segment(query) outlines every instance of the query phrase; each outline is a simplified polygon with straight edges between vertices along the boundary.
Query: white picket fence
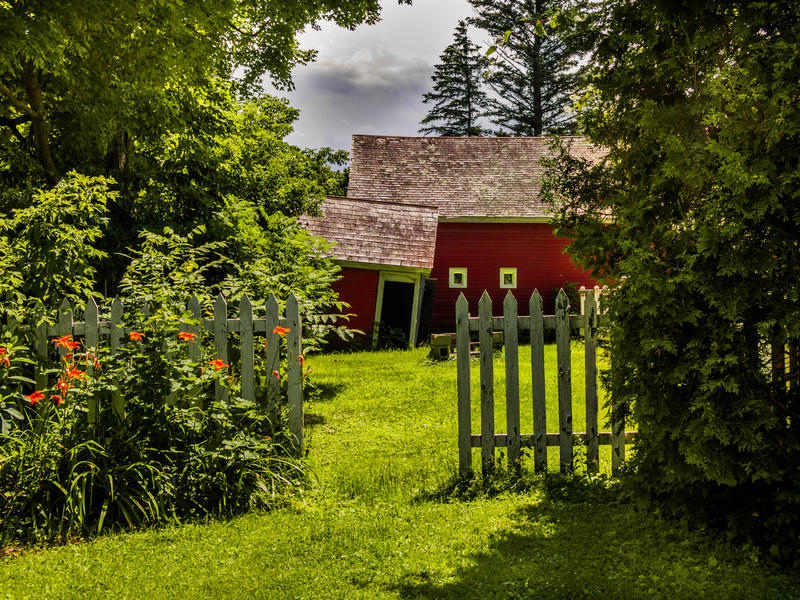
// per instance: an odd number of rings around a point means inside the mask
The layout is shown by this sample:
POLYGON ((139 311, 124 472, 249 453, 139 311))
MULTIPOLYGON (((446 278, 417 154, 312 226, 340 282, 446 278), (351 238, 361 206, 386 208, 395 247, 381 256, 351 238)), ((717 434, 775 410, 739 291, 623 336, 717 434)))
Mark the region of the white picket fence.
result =
POLYGON ((460 475, 465 476, 472 472, 472 448, 480 448, 483 470, 491 470, 494 464, 496 447, 506 447, 510 464, 519 464, 522 447, 533 447, 535 471, 547 470, 547 447, 558 446, 560 450, 560 468, 562 472, 572 472, 574 442, 579 441, 586 445, 587 472, 597 472, 599 468, 599 445, 612 445, 612 472, 616 474, 624 461, 626 444, 634 440, 636 432, 624 430, 624 415, 620 407, 612 402, 611 432, 600 432, 598 425, 598 399, 596 353, 598 325, 606 320, 608 316, 599 314, 595 294, 585 294, 583 315, 570 315, 567 297, 562 288, 557 296, 555 315, 543 315, 541 295, 535 290, 529 301, 529 316, 518 316, 517 300, 509 290, 503 304, 503 316, 492 316, 492 300, 485 291, 479 302, 479 317, 470 317, 468 301, 462 293, 456 302, 459 465, 460 475), (585 368, 585 398, 586 432, 574 433, 572 427, 572 401, 570 331, 584 330, 585 368), (547 432, 543 334, 545 329, 556 329, 559 432, 547 432), (518 343, 519 331, 530 331, 531 358, 533 433, 521 433, 518 343), (495 433, 494 363, 493 334, 502 330, 505 357, 506 433, 495 433), (470 352, 471 332, 478 332, 480 348, 480 434, 473 434, 471 428, 472 414, 470 352))
MULTIPOLYGON (((228 334, 239 334, 241 394, 243 399, 255 402, 255 370, 254 333, 266 336, 266 356, 267 374, 281 369, 281 342, 277 327, 284 327, 287 344, 288 414, 287 425, 299 456, 304 454, 301 321, 297 297, 292 294, 287 298, 284 318, 279 315, 279 303, 273 295, 266 302, 264 318, 253 318, 254 308, 248 296, 244 294, 239 305, 239 318, 228 318, 228 305, 221 293, 215 300, 213 318, 203 318, 199 299, 194 295, 186 306, 195 322, 182 324, 181 330, 196 335, 195 341, 187 341, 189 358, 199 363, 202 359, 201 329, 212 333, 214 341, 214 358, 228 363, 228 334)), ((137 330, 123 322, 123 301, 117 297, 113 302, 107 315, 102 316, 94 299, 89 297, 84 312, 84 321, 73 321, 73 307, 64 299, 59 309, 58 319, 55 325, 42 324, 37 328, 34 349, 42 365, 46 365, 52 337, 69 335, 83 339, 85 348, 91 350, 105 344, 113 354, 132 330, 137 330)), ((271 415, 277 418, 276 408, 280 398, 280 381, 275 377, 268 377, 266 405, 271 415)), ((96 424, 99 415, 101 398, 95 395, 88 404, 88 419, 90 424, 96 424)), ((125 397, 119 390, 112 394, 112 408, 119 415, 125 415, 125 397)), ((41 365, 35 375, 37 390, 48 387, 48 375, 41 365)), ((225 401, 229 394, 224 381, 217 380, 215 384, 215 396, 218 401, 225 401)), ((87 373, 92 376, 95 367, 88 360, 87 373)), ((165 398, 165 402, 174 404, 177 398, 173 395, 165 398)))

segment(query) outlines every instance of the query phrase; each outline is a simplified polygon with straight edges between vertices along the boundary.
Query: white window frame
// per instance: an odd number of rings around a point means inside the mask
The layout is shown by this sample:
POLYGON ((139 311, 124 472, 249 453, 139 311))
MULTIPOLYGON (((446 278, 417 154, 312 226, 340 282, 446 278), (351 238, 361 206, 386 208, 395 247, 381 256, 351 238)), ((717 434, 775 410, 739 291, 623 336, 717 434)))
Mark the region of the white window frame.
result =
POLYGON ((517 268, 499 268, 499 285, 500 289, 517 289, 517 268), (505 276, 510 274, 512 277, 512 283, 508 284, 504 283, 505 276))
POLYGON ((467 267, 454 267, 449 269, 449 288, 467 288, 467 267), (454 275, 458 273, 462 274, 462 283, 460 284, 455 283, 454 279, 454 275))

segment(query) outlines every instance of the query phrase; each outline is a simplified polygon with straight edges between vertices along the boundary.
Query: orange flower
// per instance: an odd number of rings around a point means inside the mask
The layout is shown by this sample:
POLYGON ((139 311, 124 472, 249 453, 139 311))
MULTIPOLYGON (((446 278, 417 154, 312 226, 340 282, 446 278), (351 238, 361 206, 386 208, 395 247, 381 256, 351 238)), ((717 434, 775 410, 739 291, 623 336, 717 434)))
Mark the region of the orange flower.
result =
POLYGON ((144 339, 144 334, 140 332, 134 331, 129 332, 129 337, 130 341, 133 341, 137 342, 142 341, 143 337, 144 339))
POLYGON ((279 371, 276 370, 271 373, 275 376, 276 380, 280 381, 280 376, 279 371))
POLYGON ((28 400, 29 400, 32 405, 40 401, 44 398, 44 395, 42 391, 36 390, 36 391, 29 395, 24 396, 28 400))
POLYGON ((61 406, 59 405, 63 402, 63 398, 60 395, 54 394, 51 397, 56 403, 57 406, 61 406))
POLYGON ((197 334, 194 333, 184 332, 183 331, 178 334, 178 338, 181 340, 186 341, 192 342, 190 341, 195 341, 197 334))
POLYGON ((286 333, 290 331, 290 329, 279 326, 277 326, 273 329, 273 333, 277 333, 279 336, 284 337, 286 336, 286 333))
POLYGON ((59 378, 56 385, 61 395, 66 396, 69 390, 69 384, 68 380, 66 380, 59 378))
POLYGON ((9 361, 10 354, 8 351, 6 347, 0 347, 0 363, 4 363, 6 367, 10 367, 10 359, 9 361))
POLYGON ((209 365, 214 367, 215 370, 220 370, 224 368, 228 368, 230 366, 219 359, 216 359, 209 362, 209 365))
POLYGON ((74 350, 80 347, 81 345, 80 341, 73 341, 68 343, 68 347, 70 350, 74 350))
POLYGON ((66 374, 69 379, 82 379, 86 374, 73 366, 66 370, 66 374))
POLYGON ((299 356, 298 354, 298 360, 301 366, 306 364, 304 363, 306 362, 304 357, 301 353, 299 356))
POLYGON ((65 335, 58 338, 52 340, 56 345, 57 347, 66 348, 70 348, 73 343, 72 335, 65 335))

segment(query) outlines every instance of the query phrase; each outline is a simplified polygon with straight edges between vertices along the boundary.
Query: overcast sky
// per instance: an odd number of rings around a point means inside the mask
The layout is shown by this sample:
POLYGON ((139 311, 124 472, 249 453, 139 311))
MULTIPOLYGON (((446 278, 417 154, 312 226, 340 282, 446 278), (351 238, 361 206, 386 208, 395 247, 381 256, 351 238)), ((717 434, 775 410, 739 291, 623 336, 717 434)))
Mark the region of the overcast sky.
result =
POLYGON ((471 15, 471 8, 466 0, 414 0, 413 6, 397 5, 395 0, 382 0, 382 21, 375 26, 362 26, 352 32, 326 23, 320 31, 310 31, 302 35, 300 45, 317 49, 319 53, 316 63, 296 69, 294 73, 295 90, 291 92, 269 92, 288 98, 292 106, 301 110, 301 117, 295 124, 295 132, 286 140, 298 146, 315 148, 325 146, 349 151, 352 133, 418 136, 419 122, 429 107, 422 103, 422 95, 431 89, 431 75, 441 53, 452 41, 453 32, 458 20, 471 15))

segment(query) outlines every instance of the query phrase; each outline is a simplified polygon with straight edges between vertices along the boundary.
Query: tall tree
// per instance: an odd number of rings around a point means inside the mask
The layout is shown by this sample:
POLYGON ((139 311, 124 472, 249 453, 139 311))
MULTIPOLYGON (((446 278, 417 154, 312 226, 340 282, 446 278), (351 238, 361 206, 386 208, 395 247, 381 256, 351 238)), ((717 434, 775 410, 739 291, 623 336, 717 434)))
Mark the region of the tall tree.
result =
POLYGON ((466 22, 461 20, 456 27, 453 41, 440 56, 440 62, 435 68, 433 76, 433 91, 423 95, 423 102, 432 106, 428 113, 421 121, 420 133, 444 136, 479 136, 485 133, 479 122, 486 110, 488 99, 482 87, 482 77, 486 63, 477 45, 469 40, 466 22))
POLYGON ((558 232, 574 239, 568 251, 614 286, 608 305, 611 318, 612 396, 618 404, 631 410, 638 429, 633 477, 647 499, 656 501, 662 510, 729 528, 745 539, 767 538, 775 556, 789 558, 800 538, 800 406, 798 392, 797 349, 800 344, 800 204, 797 200, 800 177, 800 104, 797 85, 800 74, 800 4, 783 2, 676 3, 659 0, 603 2, 596 13, 591 93, 582 100, 581 126, 592 142, 605 149, 602 159, 588 163, 563 152, 550 171, 550 194, 556 205, 558 232), (786 348, 794 354, 793 362, 784 358, 786 348))
POLYGON ((572 131, 574 124, 574 116, 563 109, 571 104, 570 98, 578 89, 580 73, 577 55, 564 40, 554 35, 537 35, 534 26, 539 21, 548 19, 550 12, 561 8, 567 3, 563 0, 469 0, 476 14, 470 20, 471 24, 485 31, 494 39, 503 37, 506 31, 512 31, 505 44, 497 44, 494 65, 488 74, 486 81, 494 93, 490 99, 489 114, 492 122, 500 127, 501 132, 515 136, 539 136, 546 133, 566 133, 572 131))
POLYGON ((136 140, 192 124, 193 116, 184 105, 186 88, 206 89, 212 79, 236 80, 240 94, 253 94, 265 73, 280 85, 291 86, 291 67, 313 59, 314 51, 300 49, 295 36, 306 27, 324 19, 348 27, 379 19, 379 0, 288 0, 280 2, 265 0, 189 0, 182 2, 79 0, 13 0, 0 3, 0 140, 1 150, 16 153, 11 162, 20 163, 20 155, 33 155, 51 184, 70 168, 99 171, 107 165, 91 163, 99 157, 111 164, 125 165, 136 140))

